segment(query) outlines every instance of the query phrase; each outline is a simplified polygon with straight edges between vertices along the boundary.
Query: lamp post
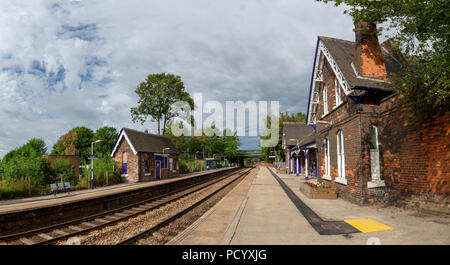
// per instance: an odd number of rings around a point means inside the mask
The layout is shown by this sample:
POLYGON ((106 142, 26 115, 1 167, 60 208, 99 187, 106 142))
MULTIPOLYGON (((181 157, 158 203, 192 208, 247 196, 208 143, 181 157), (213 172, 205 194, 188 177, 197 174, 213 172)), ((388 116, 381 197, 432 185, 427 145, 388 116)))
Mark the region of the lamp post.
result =
POLYGON ((171 149, 168 147, 166 148, 164 148, 162 153, 164 156, 164 151, 167 150, 171 149))
POLYGON ((94 179, 93 175, 94 171, 92 170, 94 170, 94 166, 93 162, 94 158, 93 157, 94 153, 93 148, 94 144, 97 143, 102 142, 102 140, 96 140, 95 142, 91 142, 91 156, 92 154, 91 161, 91 189, 95 188, 94 187, 94 179))

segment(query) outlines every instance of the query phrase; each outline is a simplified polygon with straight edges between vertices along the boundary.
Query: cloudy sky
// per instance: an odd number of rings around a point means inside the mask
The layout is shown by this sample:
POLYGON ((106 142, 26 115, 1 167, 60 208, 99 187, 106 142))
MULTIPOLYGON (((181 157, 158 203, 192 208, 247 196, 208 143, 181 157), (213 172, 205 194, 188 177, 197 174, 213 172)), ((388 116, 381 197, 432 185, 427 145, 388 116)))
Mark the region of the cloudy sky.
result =
MULTIPOLYGON (((150 121, 143 125, 131 123, 130 108, 138 104, 134 89, 148 74, 166 72, 181 76, 189 93, 202 92, 205 100, 243 100, 280 100, 280 111, 306 112, 315 45, 318 35, 331 36, 350 40, 354 39, 352 18, 343 14, 343 8, 307 0, 234 0, 146 1, 81 0, 77 1, 33 0, 1 0, 0 5, 0 113, 0 157, 34 137, 43 138, 50 150, 60 135, 77 126, 87 126, 94 130, 103 126, 127 127, 156 132, 156 125, 150 121)), ((244 138, 242 149, 256 148, 258 138, 244 138)))

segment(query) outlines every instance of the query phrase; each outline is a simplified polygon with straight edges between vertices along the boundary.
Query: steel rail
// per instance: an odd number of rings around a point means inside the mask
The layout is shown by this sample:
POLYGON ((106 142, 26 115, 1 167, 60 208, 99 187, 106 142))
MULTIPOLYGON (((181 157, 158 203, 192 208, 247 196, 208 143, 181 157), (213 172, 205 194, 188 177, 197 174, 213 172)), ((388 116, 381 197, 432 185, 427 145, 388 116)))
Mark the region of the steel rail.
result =
POLYGON ((128 244, 135 241, 141 237, 145 235, 154 233, 157 230, 161 228, 182 216, 193 209, 201 204, 213 196, 233 183, 239 179, 241 179, 248 174, 249 174, 252 169, 252 167, 244 172, 228 183, 211 193, 206 196, 200 200, 181 211, 163 220, 157 224, 143 231, 129 237, 120 241, 115 245, 123 245, 128 244))
POLYGON ((23 238, 27 238, 38 235, 38 234, 53 231, 59 228, 63 228, 77 224, 83 225, 83 222, 92 221, 99 218, 114 215, 118 213, 161 200, 163 201, 145 210, 139 211, 133 214, 129 214, 125 217, 116 219, 106 223, 97 225, 94 227, 88 228, 65 235, 59 236, 52 239, 44 240, 33 243, 36 244, 46 244, 61 240, 75 235, 91 231, 129 218, 143 213, 144 212, 155 209, 175 200, 185 196, 191 193, 229 177, 236 173, 235 171, 229 172, 225 172, 225 175, 217 178, 208 178, 197 183, 183 187, 171 192, 147 199, 121 207, 99 213, 68 221, 27 231, 17 233, 3 236, 0 237, 0 242, 6 243, 23 238), (164 201, 165 198, 176 195, 177 194, 179 195, 167 201, 164 201), (207 185, 202 187, 205 183, 207 185))

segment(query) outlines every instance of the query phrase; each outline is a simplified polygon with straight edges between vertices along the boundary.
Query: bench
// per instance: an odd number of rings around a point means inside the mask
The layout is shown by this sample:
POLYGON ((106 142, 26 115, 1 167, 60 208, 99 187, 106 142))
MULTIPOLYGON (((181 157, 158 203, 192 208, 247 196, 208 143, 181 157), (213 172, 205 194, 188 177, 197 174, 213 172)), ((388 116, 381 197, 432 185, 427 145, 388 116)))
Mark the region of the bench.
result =
POLYGON ((67 191, 69 195, 70 193, 70 182, 65 182, 64 184, 62 183, 54 183, 50 184, 51 191, 55 197, 58 191, 67 191))

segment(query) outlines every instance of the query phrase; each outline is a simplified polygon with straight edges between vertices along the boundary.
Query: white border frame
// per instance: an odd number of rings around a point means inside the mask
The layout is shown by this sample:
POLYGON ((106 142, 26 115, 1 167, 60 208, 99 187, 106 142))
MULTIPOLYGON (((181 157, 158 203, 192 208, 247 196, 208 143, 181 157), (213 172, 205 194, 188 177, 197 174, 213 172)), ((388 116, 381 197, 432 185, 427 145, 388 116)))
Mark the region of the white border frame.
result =
POLYGON ((113 157, 115 152, 116 152, 117 148, 121 141, 124 136, 127 142, 131 148, 135 156, 136 154, 137 156, 137 152, 131 142, 126 134, 124 129, 122 129, 121 133, 116 143, 112 152, 111 153, 111 157, 113 157))

